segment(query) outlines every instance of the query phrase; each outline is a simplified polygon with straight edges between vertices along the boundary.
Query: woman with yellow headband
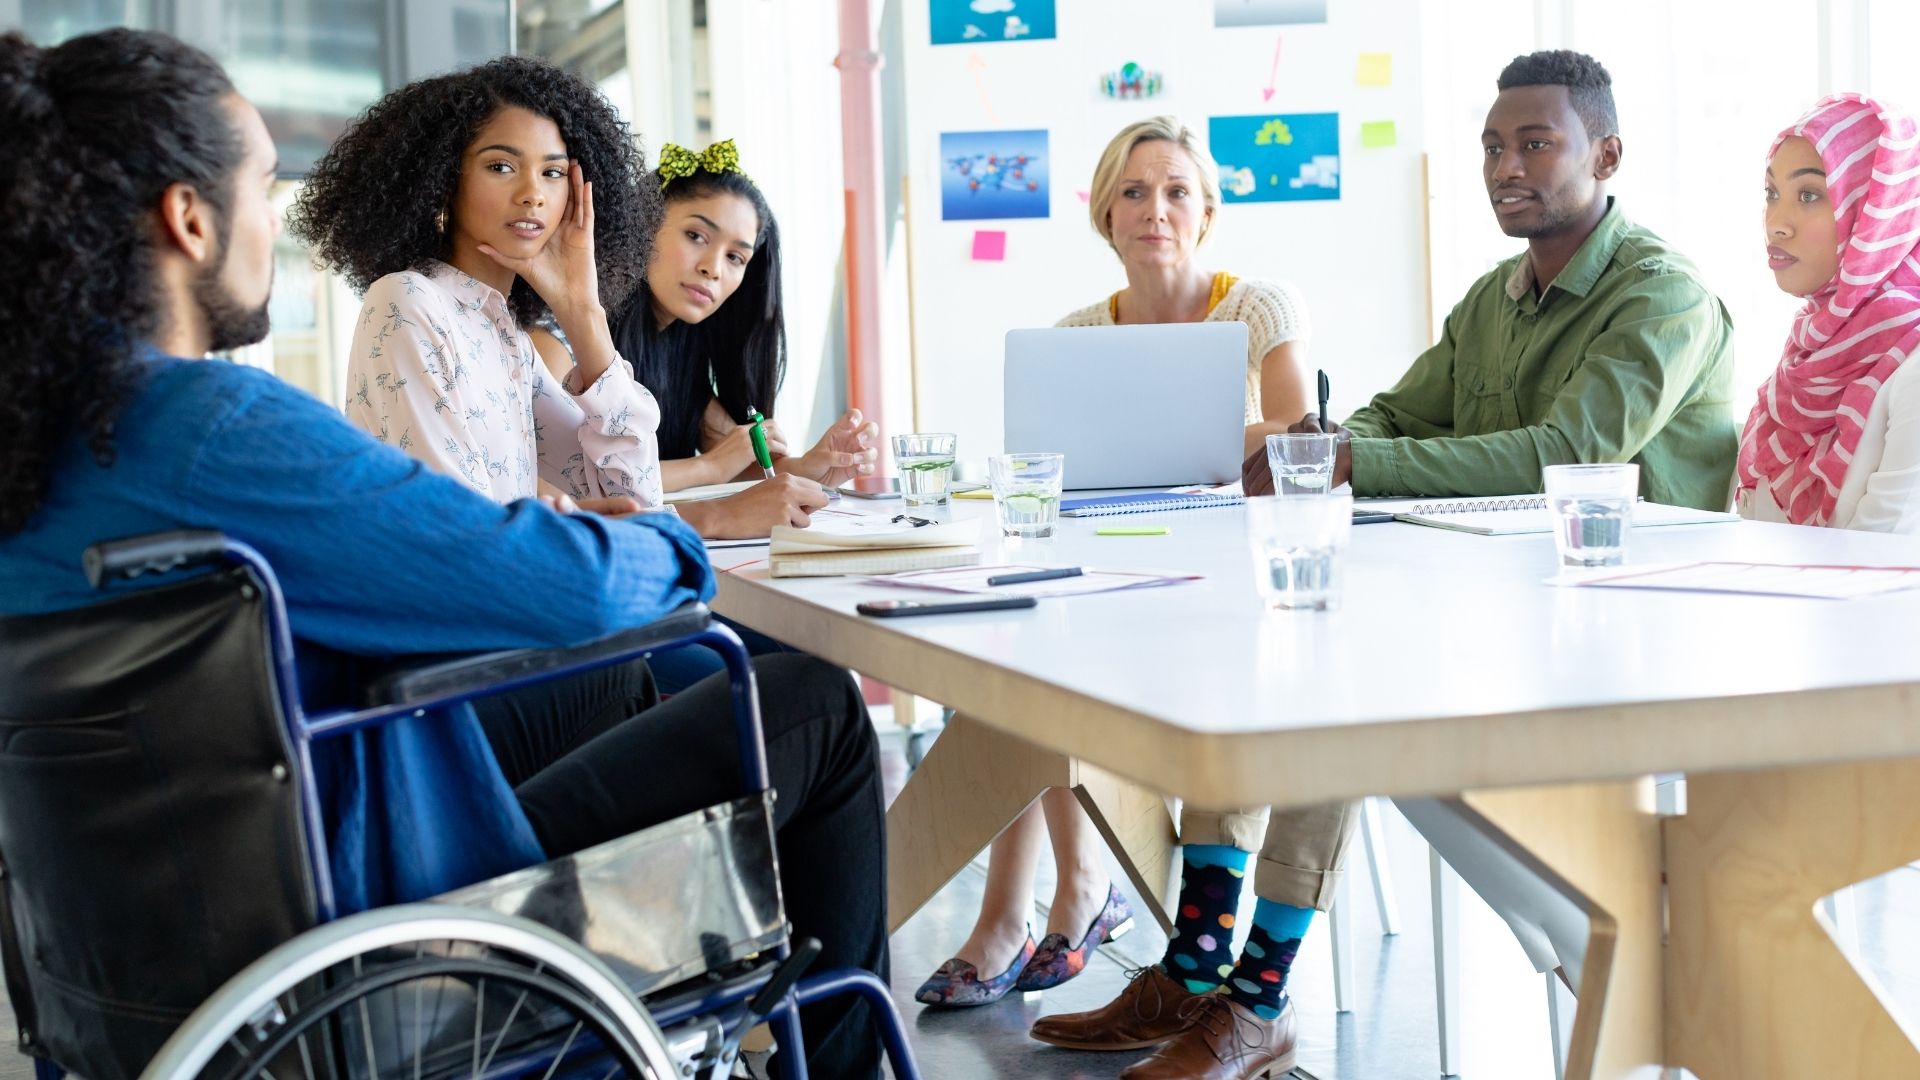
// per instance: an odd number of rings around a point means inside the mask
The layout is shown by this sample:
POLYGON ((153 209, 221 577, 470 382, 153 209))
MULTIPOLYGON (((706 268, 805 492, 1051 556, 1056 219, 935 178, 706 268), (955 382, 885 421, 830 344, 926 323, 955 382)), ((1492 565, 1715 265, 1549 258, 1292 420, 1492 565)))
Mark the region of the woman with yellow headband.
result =
MULTIPOLYGON (((749 437, 751 411, 772 417, 786 362, 778 226, 763 195, 741 168, 737 149, 730 139, 698 153, 670 144, 663 147, 654 176, 666 203, 665 220, 656 236, 645 282, 613 322, 615 343, 660 404, 659 442, 664 490, 669 491, 760 476, 749 437)), ((679 505, 680 514, 706 538, 723 539, 765 536, 774 524, 806 525, 810 512, 825 503, 824 488, 873 471, 879 430, 850 409, 811 450, 792 456, 777 420, 763 425, 774 459, 775 479, 728 498, 679 505)), ((549 367, 564 373, 573 363, 556 340, 535 335, 549 367)))
MULTIPOLYGON (((662 147, 657 170, 640 184, 657 183, 666 208, 642 285, 612 321, 614 343, 658 402, 661 479, 666 491, 762 476, 750 439, 749 411, 772 415, 786 364, 778 225, 762 193, 741 169, 737 147, 727 140, 698 153, 670 144, 662 147)), ((792 456, 777 421, 763 424, 777 476, 726 498, 678 504, 678 511, 703 537, 713 539, 765 537, 774 525, 804 526, 827 499, 824 489, 874 471, 879 429, 849 409, 811 450, 792 456)), ((673 693, 720 669, 719 656, 700 647, 656 656, 649 665, 662 692, 673 693)), ((537 331, 533 337, 549 368, 561 376, 574 365, 560 341, 537 331)), ((786 649, 779 643, 737 624, 735 629, 755 655, 786 649)))

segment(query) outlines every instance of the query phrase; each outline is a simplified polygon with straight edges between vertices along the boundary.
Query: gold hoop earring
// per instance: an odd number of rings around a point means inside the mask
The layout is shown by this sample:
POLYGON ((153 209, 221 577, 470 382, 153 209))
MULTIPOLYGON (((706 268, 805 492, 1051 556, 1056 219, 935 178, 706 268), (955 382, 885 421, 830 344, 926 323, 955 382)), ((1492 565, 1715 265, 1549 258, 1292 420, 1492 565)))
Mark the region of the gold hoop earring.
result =
POLYGON ((445 209, 441 209, 436 214, 434 219, 436 232, 444 234, 446 231, 447 213, 445 209))

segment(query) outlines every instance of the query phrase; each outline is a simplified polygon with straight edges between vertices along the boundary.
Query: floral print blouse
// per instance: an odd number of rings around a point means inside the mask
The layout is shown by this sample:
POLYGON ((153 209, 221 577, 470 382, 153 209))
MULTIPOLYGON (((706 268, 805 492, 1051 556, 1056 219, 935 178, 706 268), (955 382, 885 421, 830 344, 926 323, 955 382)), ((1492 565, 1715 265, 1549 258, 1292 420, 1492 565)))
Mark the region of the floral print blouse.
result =
POLYGON ((374 436, 501 503, 536 495, 539 478, 576 497, 632 496, 648 511, 664 505, 656 433, 660 408, 623 358, 617 358, 591 387, 578 388, 572 375, 558 385, 539 359, 527 333, 516 326, 502 294, 446 263, 432 262, 427 269, 386 275, 368 287, 351 346, 345 410, 350 420, 374 436))

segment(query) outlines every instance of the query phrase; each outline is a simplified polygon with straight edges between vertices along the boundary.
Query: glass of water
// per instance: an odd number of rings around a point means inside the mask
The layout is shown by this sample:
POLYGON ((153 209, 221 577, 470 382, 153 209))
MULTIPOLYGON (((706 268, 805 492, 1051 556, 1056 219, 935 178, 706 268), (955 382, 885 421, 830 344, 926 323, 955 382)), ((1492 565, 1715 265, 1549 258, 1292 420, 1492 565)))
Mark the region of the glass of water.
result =
POLYGON ((1545 467, 1543 474, 1548 509, 1553 521, 1556 545, 1562 567, 1599 567, 1622 565, 1638 492, 1638 464, 1571 464, 1545 467))
POLYGON ((1064 455, 1057 453, 1021 453, 989 457, 989 478, 1003 536, 1036 539, 1054 536, 1064 476, 1064 455))
POLYGON ((901 473, 901 490, 907 507, 942 506, 949 504, 949 483, 956 455, 957 439, 953 433, 913 433, 892 436, 895 460, 901 473))
POLYGON ((1269 609, 1323 611, 1337 609, 1341 599, 1342 560, 1351 534, 1353 502, 1351 495, 1323 493, 1251 498, 1246 501, 1248 539, 1252 551, 1256 584, 1269 609))
POLYGON ((1274 494, 1284 496, 1327 493, 1330 489, 1338 440, 1336 435, 1313 433, 1309 434, 1277 434, 1266 436, 1267 456, 1274 482, 1274 494))

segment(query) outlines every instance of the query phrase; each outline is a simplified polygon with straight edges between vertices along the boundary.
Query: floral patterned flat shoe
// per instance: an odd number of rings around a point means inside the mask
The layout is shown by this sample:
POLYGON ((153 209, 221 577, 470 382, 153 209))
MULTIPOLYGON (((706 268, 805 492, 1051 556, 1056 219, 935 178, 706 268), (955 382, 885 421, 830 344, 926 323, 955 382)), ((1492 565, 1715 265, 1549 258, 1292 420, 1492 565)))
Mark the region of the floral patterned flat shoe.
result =
POLYGON ((1030 932, 1019 954, 1005 971, 991 978, 982 980, 973 964, 955 957, 945 962, 915 993, 915 1000, 932 1006, 966 1007, 990 1004, 1005 996, 1013 987, 1035 954, 1036 947, 1030 932))
POLYGON ((1071 979, 1083 970, 1093 950, 1106 941, 1119 938, 1133 928, 1133 914, 1125 897, 1111 883, 1106 904, 1077 945, 1070 946, 1064 935, 1056 933, 1046 935, 1017 979, 1015 989, 1026 992, 1049 989, 1071 979))

